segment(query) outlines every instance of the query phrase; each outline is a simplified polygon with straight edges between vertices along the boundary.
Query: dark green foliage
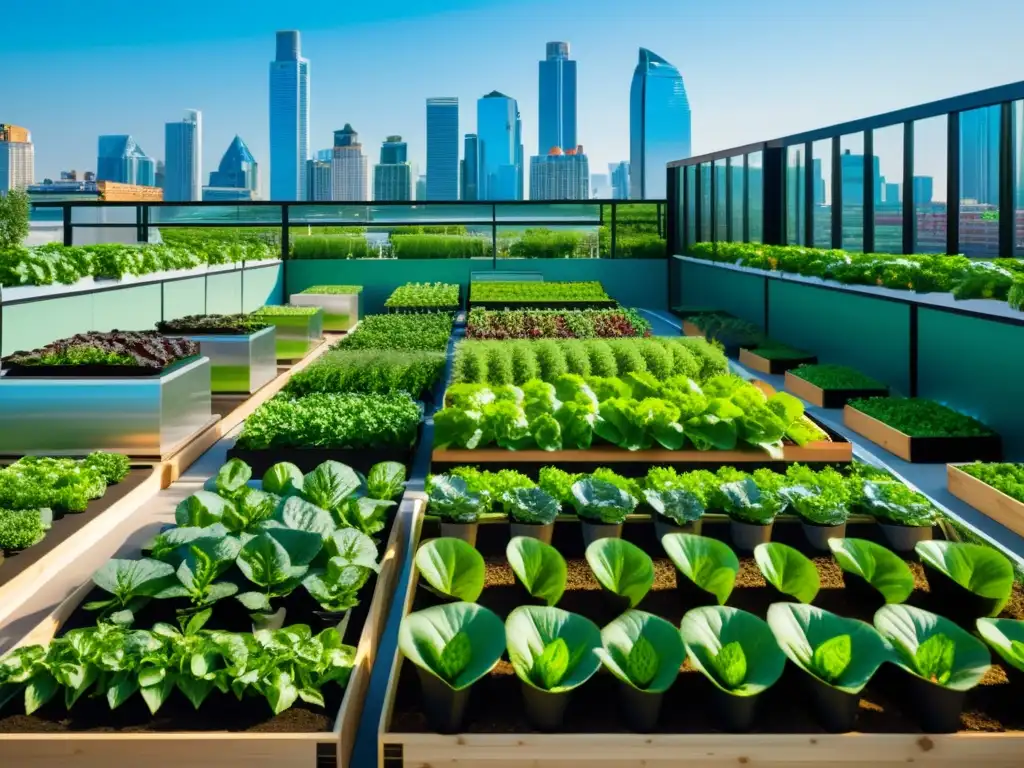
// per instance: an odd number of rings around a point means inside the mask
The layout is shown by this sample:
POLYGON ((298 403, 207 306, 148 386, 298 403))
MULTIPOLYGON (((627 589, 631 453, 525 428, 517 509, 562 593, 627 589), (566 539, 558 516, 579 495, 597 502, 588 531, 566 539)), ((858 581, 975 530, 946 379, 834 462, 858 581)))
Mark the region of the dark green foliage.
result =
POLYGON ((896 398, 877 397, 849 401, 850 406, 912 437, 980 437, 994 435, 993 431, 979 421, 932 400, 917 398, 896 398))
POLYGON ((793 374, 824 390, 867 390, 876 389, 881 390, 886 388, 884 384, 848 366, 829 364, 818 364, 814 365, 802 365, 792 371, 793 374))
POLYGON ((157 322, 157 329, 160 333, 174 335, 201 334, 230 334, 247 335, 252 334, 271 326, 272 324, 254 315, 242 314, 223 315, 217 314, 208 315, 190 315, 172 320, 157 322))
POLYGON ((361 235, 353 234, 351 235, 307 235, 296 237, 292 242, 290 258, 302 260, 321 259, 358 259, 376 257, 377 253, 371 249, 366 238, 361 235))

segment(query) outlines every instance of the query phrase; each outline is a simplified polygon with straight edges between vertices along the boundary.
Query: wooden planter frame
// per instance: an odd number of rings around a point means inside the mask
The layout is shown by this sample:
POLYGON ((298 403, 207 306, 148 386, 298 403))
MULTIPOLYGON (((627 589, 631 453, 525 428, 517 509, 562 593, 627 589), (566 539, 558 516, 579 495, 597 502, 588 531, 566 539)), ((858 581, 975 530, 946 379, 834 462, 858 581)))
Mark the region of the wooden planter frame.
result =
POLYGON ((947 465, 947 488, 950 493, 997 522, 1021 535, 1024 535, 1024 503, 1007 495, 995 488, 965 472, 957 464, 951 463, 947 465))
POLYGON ((908 435, 846 403, 843 414, 843 423, 850 429, 905 461, 913 463, 934 463, 957 462, 974 460, 997 461, 1002 457, 1001 439, 996 435, 981 437, 917 437, 908 435))
POLYGON ((875 389, 843 389, 829 390, 823 389, 800 377, 790 370, 785 372, 785 389, 795 395, 809 402, 813 405, 824 408, 841 408, 845 406, 848 400, 889 395, 889 388, 875 389))
MULTIPOLYGON (((181 732, 124 733, 0 733, 0 752, 8 765, 38 768, 99 768, 114 765, 153 768, 223 768, 234 766, 249 768, 347 768, 362 714, 371 674, 397 582, 402 570, 401 552, 406 530, 414 518, 412 501, 403 500, 389 536, 382 558, 380 571, 357 647, 354 667, 331 731, 311 733, 181 732)), ((79 587, 14 646, 48 643, 94 587, 88 582, 79 587)))
POLYGON ((764 374, 773 375, 781 375, 792 369, 804 364, 815 364, 818 358, 814 355, 808 355, 804 357, 780 359, 762 357, 755 349, 740 348, 738 362, 754 371, 764 374))

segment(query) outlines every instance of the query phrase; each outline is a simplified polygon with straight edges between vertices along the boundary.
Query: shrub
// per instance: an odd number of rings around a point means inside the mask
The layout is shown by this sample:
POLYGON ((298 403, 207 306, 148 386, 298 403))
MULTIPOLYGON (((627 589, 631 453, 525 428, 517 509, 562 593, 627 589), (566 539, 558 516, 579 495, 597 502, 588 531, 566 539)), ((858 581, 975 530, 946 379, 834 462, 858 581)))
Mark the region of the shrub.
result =
POLYGON ((390 239, 393 256, 398 259, 443 259, 466 258, 490 258, 493 256, 490 237, 449 235, 439 234, 391 234, 390 239))

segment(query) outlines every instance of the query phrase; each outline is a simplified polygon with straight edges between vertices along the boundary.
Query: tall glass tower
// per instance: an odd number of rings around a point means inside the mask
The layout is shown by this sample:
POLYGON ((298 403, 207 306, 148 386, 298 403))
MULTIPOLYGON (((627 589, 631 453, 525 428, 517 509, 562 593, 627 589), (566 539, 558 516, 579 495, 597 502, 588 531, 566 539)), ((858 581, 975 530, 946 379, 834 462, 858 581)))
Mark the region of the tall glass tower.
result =
POLYGON ((667 164, 672 161, 691 157, 691 112, 682 77, 676 68, 649 50, 640 48, 639 61, 633 76, 630 95, 630 198, 635 199, 661 199, 666 197, 667 164))
POLYGON ((1000 107, 996 105, 960 113, 961 144, 960 149, 960 198, 966 200, 974 200, 980 204, 999 205, 999 193, 1000 107))
POLYGON ((310 134, 309 112, 310 108, 310 91, 309 62, 300 56, 300 33, 296 31, 279 31, 276 37, 277 46, 276 60, 270 63, 270 128, 271 200, 303 200, 306 192, 306 162, 309 158, 310 134))
POLYGON ((427 167, 426 200, 454 201, 458 199, 459 189, 459 106, 457 97, 436 97, 427 99, 427 167))
POLYGON ((166 169, 164 199, 170 201, 202 201, 202 180, 201 176, 202 162, 201 115, 198 110, 188 110, 181 121, 165 124, 165 157, 166 169))
POLYGON ((477 130, 479 153, 479 167, 478 200, 515 200, 523 198, 523 185, 521 131, 521 123, 516 100, 494 90, 477 101, 477 130))
POLYGON ((258 165, 247 145, 237 134, 221 160, 217 171, 210 172, 210 187, 221 188, 247 189, 255 193, 259 193, 259 176, 258 165))
POLYGON ((96 180, 144 186, 156 186, 156 165, 154 160, 146 155, 143 150, 130 135, 100 135, 98 142, 98 150, 96 180))
POLYGON ((539 112, 538 155, 545 156, 552 148, 573 149, 577 146, 577 63, 569 59, 569 42, 548 42, 546 48, 546 59, 539 62, 539 112))
POLYGON ((461 200, 478 200, 478 182, 479 178, 478 159, 478 139, 477 134, 466 134, 464 138, 464 157, 461 167, 461 200))

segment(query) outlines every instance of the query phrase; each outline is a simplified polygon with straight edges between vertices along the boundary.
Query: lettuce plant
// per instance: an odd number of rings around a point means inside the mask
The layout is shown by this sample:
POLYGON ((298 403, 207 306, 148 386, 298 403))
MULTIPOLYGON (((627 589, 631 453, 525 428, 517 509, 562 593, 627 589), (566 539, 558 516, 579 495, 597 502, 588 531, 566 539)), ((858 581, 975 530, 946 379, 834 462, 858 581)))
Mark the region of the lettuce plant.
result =
POLYGON ((1014 586, 1014 569, 1009 559, 999 551, 989 546, 963 542, 941 541, 922 541, 915 544, 915 550, 922 562, 944 575, 964 589, 984 599, 989 616, 997 616, 1009 600, 1014 586))
POLYGON ((39 543, 44 537, 52 522, 52 511, 48 509, 36 509, 14 510, 0 509, 0 550, 12 551, 25 549, 39 543))
POLYGON ((602 646, 600 630, 594 623, 580 615, 552 607, 520 606, 510 613, 505 624, 506 640, 510 661, 518 677, 531 687, 554 693, 562 693, 572 690, 587 681, 600 668, 600 661, 595 651, 602 646))
POLYGON ((1018 670, 1024 671, 1024 620, 981 618, 977 620, 977 632, 988 646, 997 652, 1006 663, 1018 670))
POLYGON ((874 516, 882 523, 914 527, 932 527, 936 518, 936 512, 932 504, 924 495, 912 490, 902 483, 893 481, 876 481, 868 480, 863 482, 860 503, 868 513, 874 516))
POLYGON ((832 538, 828 543, 835 559, 843 571, 861 578, 880 593, 887 603, 903 603, 909 598, 914 589, 914 576, 906 562, 886 547, 864 539, 848 538, 832 538))
POLYGON ((684 533, 672 533, 664 536, 661 541, 663 548, 682 576, 690 580, 699 588, 715 596, 720 605, 724 605, 733 589, 739 570, 739 560, 731 548, 723 542, 713 538, 684 533))
POLYGON ((625 491, 609 482, 588 477, 577 481, 572 486, 572 497, 571 502, 582 521, 598 524, 621 525, 628 515, 635 511, 638 501, 625 491))
POLYGON ((657 616, 637 610, 628 610, 615 619, 601 630, 602 646, 594 651, 604 665, 620 680, 638 690, 653 694, 665 692, 675 682, 685 657, 685 649, 679 632, 672 624, 657 616))
POLYGON ((289 462, 279 462, 270 467, 263 476, 261 486, 264 491, 282 496, 300 494, 304 480, 304 475, 299 467, 289 462))
POLYGON ((742 610, 725 606, 694 608, 684 616, 681 625, 681 634, 690 662, 721 690, 735 696, 754 696, 772 686, 781 676, 785 663, 785 658, 767 624, 756 616, 742 610))
POLYGON ((562 506, 549 494, 540 488, 531 488, 517 488, 504 493, 501 500, 505 511, 514 522, 525 524, 548 525, 554 523, 562 506))
POLYGON ((643 495, 645 501, 656 513, 678 525, 685 525, 699 520, 705 512, 705 506, 700 497, 693 492, 684 489, 656 490, 647 489, 643 495))
POLYGON ((1018 501, 1024 502, 1024 463, 988 463, 977 462, 968 464, 959 467, 960 470, 978 479, 1006 495, 1018 501))
POLYGON ((811 603, 820 589, 820 580, 817 570, 812 561, 795 549, 782 543, 771 542, 759 544, 754 550, 755 561, 766 581, 782 593, 794 597, 804 603, 811 603))
POLYGON ((585 555, 588 563, 597 580, 604 588, 628 601, 629 607, 635 608, 650 590, 653 585, 655 575, 652 558, 634 544, 619 538, 602 538, 592 542, 587 548, 585 555))
POLYGON ((500 660, 505 650, 505 638, 501 619, 489 610, 473 603, 459 602, 436 606, 411 613, 403 618, 399 631, 398 644, 403 656, 417 666, 433 675, 455 690, 463 690, 487 674, 500 660))
POLYGON ((367 493, 370 498, 382 500, 393 500, 400 496, 405 487, 407 475, 405 466, 399 462, 385 461, 374 465, 367 476, 367 493))
POLYGON ((477 522, 483 503, 480 495, 469 491, 466 481, 458 476, 439 475, 432 478, 428 495, 428 507, 431 513, 448 522, 465 524, 477 522))
POLYGON ((779 495, 763 492, 752 478, 747 478, 737 481, 724 483, 718 488, 724 499, 724 509, 733 520, 754 525, 770 525, 787 504, 779 495))
POLYGON ((482 556, 473 546, 460 539, 448 537, 444 537, 425 542, 418 548, 415 559, 417 569, 432 591, 448 599, 474 603, 483 591, 485 579, 485 564, 482 556))
POLYGON ((550 606, 556 605, 564 593, 567 581, 567 564, 562 555, 552 546, 533 537, 520 536, 511 538, 506 548, 506 557, 514 573, 532 597, 543 600, 550 606))

